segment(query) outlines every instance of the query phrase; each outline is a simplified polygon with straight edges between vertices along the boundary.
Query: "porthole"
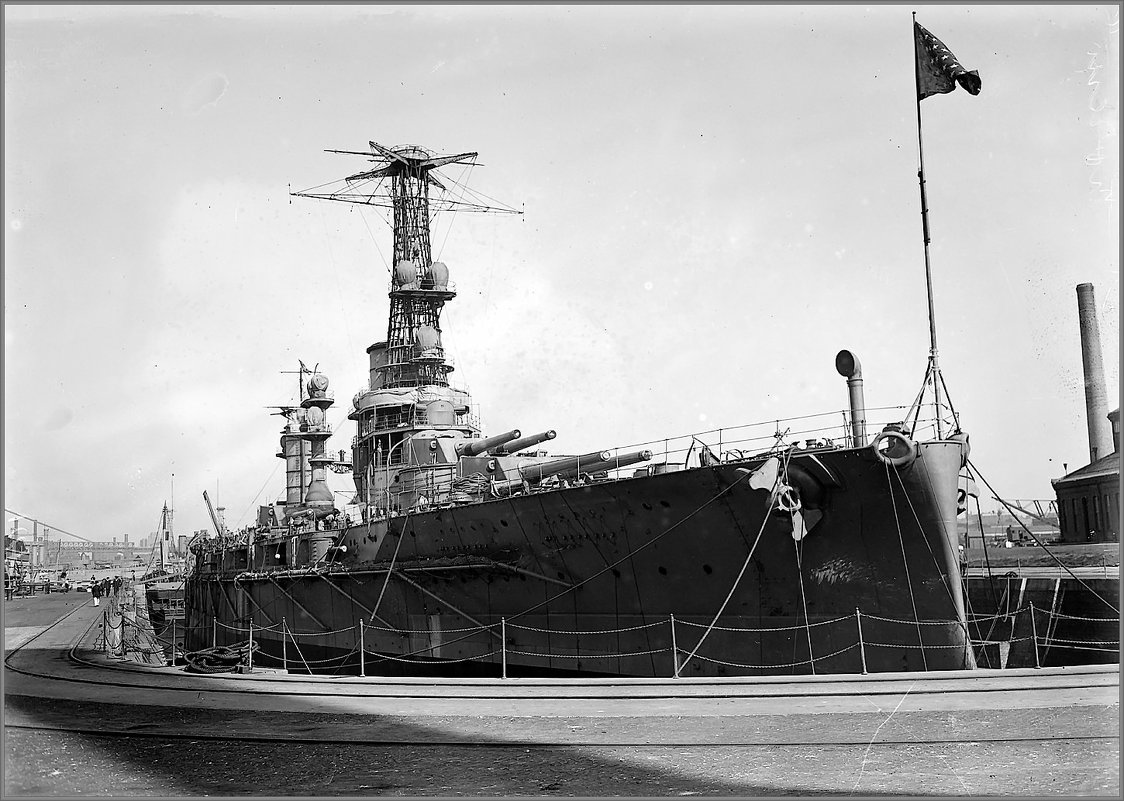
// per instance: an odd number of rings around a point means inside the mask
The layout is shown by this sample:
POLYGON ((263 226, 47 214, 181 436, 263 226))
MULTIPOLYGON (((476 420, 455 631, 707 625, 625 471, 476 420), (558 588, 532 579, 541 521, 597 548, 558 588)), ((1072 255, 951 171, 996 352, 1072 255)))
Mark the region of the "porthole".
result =
POLYGON ((658 572, 662 575, 666 576, 667 574, 667 570, 664 566, 659 566, 658 568, 658 572))
POLYGON ((662 507, 666 508, 670 508, 670 503, 665 500, 661 500, 660 503, 662 507))
POLYGON ((706 574, 710 575, 713 571, 710 565, 706 564, 703 565, 703 570, 706 574))

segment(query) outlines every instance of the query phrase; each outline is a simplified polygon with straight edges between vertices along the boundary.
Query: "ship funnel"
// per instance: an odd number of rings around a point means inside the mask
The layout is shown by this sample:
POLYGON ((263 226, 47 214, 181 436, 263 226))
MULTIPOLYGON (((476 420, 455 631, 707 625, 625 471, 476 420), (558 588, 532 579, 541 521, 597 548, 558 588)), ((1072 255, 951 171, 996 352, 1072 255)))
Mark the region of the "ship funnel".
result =
POLYGON ((857 357, 851 352, 847 350, 841 350, 837 355, 835 361, 837 372, 847 379, 850 406, 853 447, 863 447, 866 443, 866 430, 865 407, 861 366, 857 357))
POLYGON ((1088 427, 1090 463, 1111 453, 1113 449, 1113 439, 1109 423, 1100 337, 1095 305, 1093 283, 1077 284, 1078 308, 1088 427))
POLYGON ((492 455, 506 455, 513 454, 552 439, 556 438, 556 433, 553 429, 544 432, 515 440, 497 447, 492 450, 492 455))
POLYGON ((459 456, 477 456, 487 451, 491 448, 504 444, 517 439, 521 436, 520 430, 513 430, 506 433, 483 439, 459 443, 456 447, 456 451, 459 456))

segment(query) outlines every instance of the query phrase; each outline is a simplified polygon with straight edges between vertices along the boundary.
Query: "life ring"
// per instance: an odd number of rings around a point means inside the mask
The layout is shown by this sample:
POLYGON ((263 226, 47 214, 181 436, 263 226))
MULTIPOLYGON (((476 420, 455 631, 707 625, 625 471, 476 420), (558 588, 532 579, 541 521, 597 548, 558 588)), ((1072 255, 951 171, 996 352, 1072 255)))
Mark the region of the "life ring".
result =
POLYGON ((907 466, 915 460, 917 455, 915 443, 906 435, 898 431, 888 430, 880 433, 875 437, 870 446, 879 460, 888 465, 898 468, 907 466), (897 449, 899 444, 905 448, 904 452, 899 455, 891 455, 890 451, 897 449), (894 441, 885 451, 880 449, 879 445, 888 440, 894 441))

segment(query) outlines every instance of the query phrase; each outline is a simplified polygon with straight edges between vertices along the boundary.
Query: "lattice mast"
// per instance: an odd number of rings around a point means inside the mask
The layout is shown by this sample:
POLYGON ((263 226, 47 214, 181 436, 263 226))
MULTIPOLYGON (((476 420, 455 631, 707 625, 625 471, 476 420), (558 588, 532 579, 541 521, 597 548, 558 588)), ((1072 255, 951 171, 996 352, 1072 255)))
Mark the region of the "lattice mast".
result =
MULTIPOLYGON (((393 262, 385 361, 379 368, 381 387, 396 387, 431 385, 448 386, 448 375, 454 368, 445 361, 441 338, 440 315, 444 304, 456 296, 448 282, 448 271, 445 265, 432 259, 430 227, 433 216, 430 200, 430 186, 446 189, 432 172, 445 165, 474 162, 478 154, 435 155, 418 146, 407 145, 388 148, 370 141, 371 153, 362 153, 378 165, 373 169, 347 176, 345 190, 327 193, 310 191, 294 193, 301 196, 388 207, 392 209, 393 262), (377 181, 373 190, 364 191, 364 184, 377 181)), ((485 207, 443 199, 442 208, 481 211, 494 211, 485 207)), ((353 151, 328 151, 357 154, 353 151)))

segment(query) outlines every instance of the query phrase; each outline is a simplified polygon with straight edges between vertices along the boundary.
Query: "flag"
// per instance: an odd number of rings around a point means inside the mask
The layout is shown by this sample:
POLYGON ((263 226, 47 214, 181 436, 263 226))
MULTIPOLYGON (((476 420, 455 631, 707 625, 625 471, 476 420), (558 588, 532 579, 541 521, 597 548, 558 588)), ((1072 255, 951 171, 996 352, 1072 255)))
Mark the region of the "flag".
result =
POLYGON ((958 61, 953 53, 938 39, 923 27, 915 22, 915 52, 917 64, 917 88, 919 100, 940 93, 948 93, 954 91, 957 83, 972 95, 978 95, 981 89, 981 80, 977 71, 968 71, 958 61))

